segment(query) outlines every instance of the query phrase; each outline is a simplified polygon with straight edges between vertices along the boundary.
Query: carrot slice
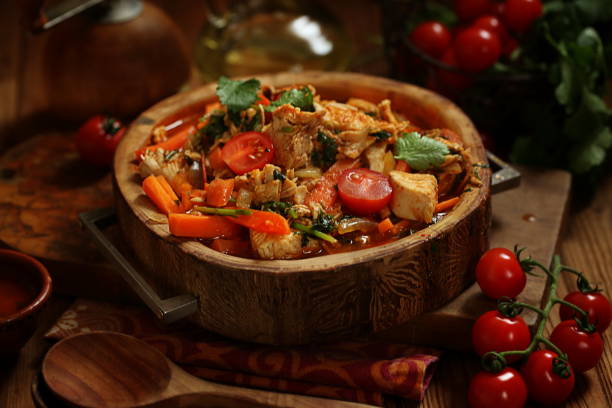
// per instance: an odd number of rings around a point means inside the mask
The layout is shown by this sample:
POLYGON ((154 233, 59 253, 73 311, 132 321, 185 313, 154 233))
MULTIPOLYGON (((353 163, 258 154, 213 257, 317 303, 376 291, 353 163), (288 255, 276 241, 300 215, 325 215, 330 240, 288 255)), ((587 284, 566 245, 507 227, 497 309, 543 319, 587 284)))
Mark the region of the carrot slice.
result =
POLYGON ((222 158, 221 150, 219 147, 215 147, 210 153, 208 157, 210 165, 213 170, 221 170, 227 167, 225 163, 222 158))
POLYGON ((183 172, 178 172, 169 183, 175 192, 180 195, 185 191, 189 191, 193 189, 193 186, 188 182, 186 174, 183 172))
POLYGON ((181 194, 181 205, 180 207, 182 212, 186 212, 192 209, 194 205, 202 204, 204 203, 204 199, 206 192, 200 189, 192 189, 194 190, 184 191, 181 194), (200 203, 195 203, 190 200, 196 197, 203 199, 200 203))
POLYGON ((135 151, 136 158, 140 160, 140 158, 146 151, 151 150, 155 150, 161 148, 168 151, 172 150, 176 150, 184 146, 188 139, 195 129, 195 126, 187 126, 176 134, 165 141, 152 145, 144 147, 135 151))
POLYGON ((326 171, 314 187, 307 195, 305 199, 305 204, 308 205, 311 203, 320 203, 326 211, 330 212, 333 210, 333 206, 337 199, 338 194, 336 188, 340 176, 345 170, 359 167, 360 163, 359 160, 344 159, 336 162, 326 171))
POLYGON ((395 170, 397 171, 410 172, 410 167, 406 161, 399 159, 397 160, 396 161, 395 170))
POLYGON ((234 179, 214 179, 206 188, 207 193, 206 200, 208 205, 215 207, 223 207, 227 205, 231 197, 234 187, 234 179))
POLYGON ((381 235, 382 235, 393 229, 394 225, 393 224, 389 218, 386 218, 378 224, 378 230, 381 235))
POLYGON ((289 234, 291 231, 288 221, 281 215, 273 212, 254 210, 249 210, 253 213, 250 215, 242 215, 234 217, 227 217, 228 220, 235 223, 246 227, 255 231, 273 234, 289 234))
POLYGON ((451 209, 456 205, 459 200, 459 197, 455 197, 448 199, 437 204, 434 209, 434 213, 449 211, 451 209))
POLYGON ((223 239, 219 238, 214 240, 211 244, 211 248, 217 251, 227 254, 237 256, 247 257, 251 256, 251 246, 249 241, 238 239, 223 239))
POLYGON ((201 215, 172 213, 168 215, 170 233, 175 236, 183 237, 211 239, 221 237, 229 238, 239 236, 243 229, 238 225, 229 221, 226 217, 214 215, 201 215))
POLYGON ((151 175, 144 180, 142 186, 144 192, 161 212, 168 214, 179 211, 179 208, 176 202, 168 193, 155 176, 151 175))
POLYGON ((177 201, 178 199, 177 195, 176 194, 166 179, 163 175, 160 175, 156 177, 156 178, 164 190, 173 201, 177 201))

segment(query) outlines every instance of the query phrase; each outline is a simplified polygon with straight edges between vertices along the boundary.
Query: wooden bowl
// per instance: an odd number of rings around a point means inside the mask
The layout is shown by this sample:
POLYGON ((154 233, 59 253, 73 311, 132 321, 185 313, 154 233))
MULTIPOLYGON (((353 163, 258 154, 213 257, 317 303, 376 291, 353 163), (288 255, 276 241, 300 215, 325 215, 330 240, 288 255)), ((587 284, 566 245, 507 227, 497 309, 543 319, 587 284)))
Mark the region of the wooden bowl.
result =
POLYGON ((31 296, 23 306, 12 314, 0 317, 0 357, 6 357, 16 354, 29 339, 35 331, 37 324, 37 319, 41 309, 48 299, 51 293, 51 279, 46 267, 33 257, 17 251, 6 249, 0 249, 0 280, 16 279, 31 289, 31 296))
MULTIPOLYGON (((382 246, 346 253, 296 260, 257 260, 234 257, 215 251, 196 241, 172 237, 163 216, 143 194, 133 155, 135 150, 143 145, 156 125, 170 123, 182 116, 200 111, 215 98, 215 84, 210 84, 166 99, 145 112, 133 123, 118 148, 115 159, 115 202, 120 226, 128 242, 147 269, 144 273, 148 281, 164 296, 192 293, 199 301, 199 312, 191 318, 205 328, 236 339, 271 344, 303 344, 371 334, 403 323, 415 316, 440 307, 461 293, 474 279, 475 264, 488 245, 488 230, 490 222, 490 170, 475 166, 482 180, 482 187, 468 189, 453 210, 439 222, 415 234, 382 246)), ((474 162, 487 163, 485 151, 471 121, 450 101, 422 88, 382 78, 352 73, 307 72, 298 74, 286 73, 258 76, 263 84, 281 86, 293 84, 313 84, 321 96, 342 101, 352 96, 376 102, 389 98, 395 111, 404 113, 410 120, 423 127, 447 127, 457 132, 471 151, 474 162)))

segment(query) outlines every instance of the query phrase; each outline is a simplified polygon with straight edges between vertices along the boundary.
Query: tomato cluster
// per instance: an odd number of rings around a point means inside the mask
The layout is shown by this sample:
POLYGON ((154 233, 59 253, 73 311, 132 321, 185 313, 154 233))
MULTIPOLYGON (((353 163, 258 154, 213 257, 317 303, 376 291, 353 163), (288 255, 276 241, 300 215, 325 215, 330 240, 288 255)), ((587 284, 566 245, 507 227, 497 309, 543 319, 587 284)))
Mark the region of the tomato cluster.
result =
MULTIPOLYGON (((533 22, 542 15, 542 5, 540 0, 506 0, 502 3, 491 0, 454 0, 454 11, 460 22, 458 26, 450 28, 438 21, 425 21, 416 26, 409 35, 408 41, 423 53, 448 65, 469 73, 477 73, 487 69, 503 57, 508 58, 518 46, 517 39, 530 28, 533 22)), ((437 69, 430 85, 447 89, 460 90, 467 88, 472 83, 472 77, 453 70, 437 69)))
MULTIPOLYGON (((478 373, 471 381, 468 396, 470 406, 474 408, 494 407, 499 408, 519 408, 524 406, 527 399, 546 405, 557 405, 566 400, 574 389, 575 373, 581 373, 591 369, 600 361, 604 347, 601 334, 610 324, 612 317, 612 308, 608 300, 595 289, 591 288, 580 273, 578 281, 579 290, 570 293, 562 300, 556 300, 550 304, 561 303, 559 314, 562 321, 554 328, 548 340, 542 338, 542 326, 546 321, 550 307, 540 310, 544 320, 533 335, 519 314, 523 306, 530 306, 512 300, 522 292, 526 282, 525 270, 529 271, 534 266, 543 267, 531 259, 520 260, 520 249, 513 252, 503 248, 494 248, 484 253, 476 268, 477 282, 486 296, 500 301, 498 310, 488 311, 478 318, 472 329, 472 343, 475 350, 483 359, 483 363, 489 370, 478 373), (536 348, 538 343, 542 343, 557 351, 536 348), (504 365, 507 364, 520 364, 519 370, 504 365)), ((554 299, 554 291, 550 296, 554 299)))

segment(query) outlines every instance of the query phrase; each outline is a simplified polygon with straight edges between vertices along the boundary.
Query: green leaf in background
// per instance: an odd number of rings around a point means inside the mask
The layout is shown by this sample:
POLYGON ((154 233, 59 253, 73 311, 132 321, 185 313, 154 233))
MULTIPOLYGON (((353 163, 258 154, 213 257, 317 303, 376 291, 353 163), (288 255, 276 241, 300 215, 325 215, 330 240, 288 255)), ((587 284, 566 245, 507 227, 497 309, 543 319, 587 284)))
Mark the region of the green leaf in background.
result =
POLYGON ((575 0, 575 4, 577 8, 583 15, 587 23, 592 24, 602 21, 607 21, 612 19, 612 1, 608 0, 575 0))
POLYGON ((257 79, 241 80, 232 80, 226 77, 221 77, 218 82, 216 93, 221 103, 226 106, 229 112, 235 114, 248 108, 257 101, 257 93, 260 87, 260 83, 257 79))
POLYGON ((396 140, 395 147, 395 158, 406 161, 412 168, 419 171, 438 166, 444 162, 444 156, 450 153, 448 148, 445 144, 428 137, 425 137, 416 132, 405 133, 396 140))
POLYGON ((612 133, 608 127, 605 127, 597 134, 595 142, 584 145, 581 149, 575 150, 571 152, 570 161, 570 166, 571 170, 578 174, 583 174, 602 164, 606 157, 606 150, 612 146, 612 133))

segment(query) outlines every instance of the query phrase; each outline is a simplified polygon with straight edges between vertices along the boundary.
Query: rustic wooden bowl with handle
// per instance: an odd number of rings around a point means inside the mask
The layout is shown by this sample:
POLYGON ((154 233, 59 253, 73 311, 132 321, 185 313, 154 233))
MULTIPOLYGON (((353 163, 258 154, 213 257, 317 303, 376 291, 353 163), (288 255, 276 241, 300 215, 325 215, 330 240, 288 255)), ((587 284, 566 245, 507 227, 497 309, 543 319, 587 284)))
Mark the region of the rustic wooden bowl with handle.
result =
MULTIPOLYGON (((161 297, 192 293, 198 300, 197 311, 190 318, 205 328, 236 339, 269 344, 303 344, 371 334, 400 324, 419 314, 438 308, 454 298, 473 282, 475 264, 488 245, 488 230, 490 222, 490 169, 474 167, 481 177, 482 186, 466 190, 453 210, 439 222, 412 235, 382 246, 346 253, 296 260, 264 260, 246 259, 222 254, 196 241, 171 236, 164 218, 143 193, 134 159, 134 151, 144 145, 155 125, 172 123, 178 118, 202 111, 204 106, 215 98, 215 84, 211 84, 166 99, 145 112, 133 123, 117 150, 114 166, 116 212, 123 234, 146 270, 140 271, 161 297)), ((263 85, 313 84, 322 97, 344 101, 350 97, 359 97, 376 103, 386 98, 390 99, 394 110, 402 113, 413 122, 424 127, 447 127, 458 133, 470 150, 474 163, 487 163, 486 152, 471 121, 450 101, 422 88, 377 77, 351 73, 306 72, 298 74, 287 73, 258 76, 263 85)))

